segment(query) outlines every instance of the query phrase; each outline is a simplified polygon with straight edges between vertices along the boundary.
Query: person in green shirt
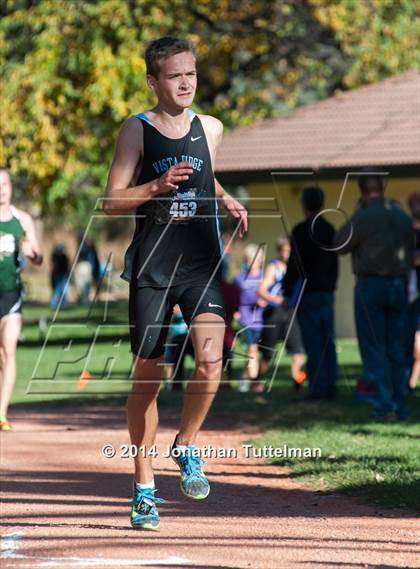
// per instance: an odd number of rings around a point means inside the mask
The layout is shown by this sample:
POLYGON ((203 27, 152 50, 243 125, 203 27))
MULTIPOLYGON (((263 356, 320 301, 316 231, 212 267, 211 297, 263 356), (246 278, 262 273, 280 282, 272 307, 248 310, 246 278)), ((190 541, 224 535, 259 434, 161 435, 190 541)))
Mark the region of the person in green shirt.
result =
POLYGON ((11 203, 12 193, 12 184, 8 171, 0 168, 0 431, 7 431, 11 428, 6 416, 16 378, 16 349, 21 330, 22 323, 21 310, 23 299, 22 285, 20 275, 20 253, 36 265, 40 265, 42 261, 42 256, 35 232, 34 223, 31 216, 27 213, 14 207, 11 203))

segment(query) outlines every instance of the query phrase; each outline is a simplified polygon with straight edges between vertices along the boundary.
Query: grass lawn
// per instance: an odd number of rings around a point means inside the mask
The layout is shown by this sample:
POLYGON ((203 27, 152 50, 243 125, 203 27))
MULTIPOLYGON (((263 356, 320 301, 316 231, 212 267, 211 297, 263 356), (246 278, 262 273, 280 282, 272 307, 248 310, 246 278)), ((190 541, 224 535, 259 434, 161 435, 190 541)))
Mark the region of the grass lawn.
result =
MULTIPOLYGON (((357 496, 366 501, 389 506, 420 507, 420 463, 419 454, 420 429, 418 420, 420 413, 420 391, 410 397, 411 418, 407 421, 389 424, 378 424, 370 420, 370 404, 354 401, 355 380, 362 374, 356 341, 345 340, 339 342, 338 353, 340 365, 339 396, 336 402, 307 403, 302 401, 302 396, 292 391, 288 371, 288 357, 284 358, 271 391, 261 396, 238 392, 235 388, 218 392, 212 414, 225 415, 260 426, 265 435, 253 442, 256 446, 271 445, 275 447, 321 448, 322 457, 317 459, 277 459, 277 463, 290 465, 295 477, 309 482, 321 492, 342 492, 357 496)), ((53 313, 44 306, 26 306, 24 312, 24 339, 18 349, 18 378, 12 404, 25 406, 35 403, 96 403, 123 404, 130 385, 128 380, 131 358, 129 351, 125 302, 106 305, 100 302, 91 310, 81 307, 62 310, 54 323, 48 322, 46 343, 38 324, 41 317, 52 318, 53 313), (76 386, 80 374, 86 367, 93 376, 82 392, 76 386)), ((182 406, 182 393, 162 391, 159 402, 163 406, 182 406)), ((233 365, 235 377, 239 377, 242 364, 240 360, 233 365)))

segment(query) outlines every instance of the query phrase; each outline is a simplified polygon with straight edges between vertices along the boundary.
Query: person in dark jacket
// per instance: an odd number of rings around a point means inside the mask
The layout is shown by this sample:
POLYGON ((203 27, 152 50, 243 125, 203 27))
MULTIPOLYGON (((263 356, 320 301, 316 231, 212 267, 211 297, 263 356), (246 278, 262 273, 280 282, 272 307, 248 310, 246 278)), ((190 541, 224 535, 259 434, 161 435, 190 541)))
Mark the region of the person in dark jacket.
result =
POLYGON ((61 298, 61 307, 66 306, 68 301, 68 285, 70 269, 69 259, 65 249, 65 245, 63 243, 59 243, 54 248, 51 257, 51 281, 52 295, 50 305, 51 309, 56 309, 61 298))
POLYGON ((353 268, 357 281, 355 292, 355 311, 358 339, 365 372, 366 382, 376 388, 377 392, 374 401, 374 417, 380 420, 405 419, 408 414, 405 399, 406 386, 405 355, 405 326, 408 296, 408 278, 414 263, 414 234, 410 218, 397 202, 384 198, 384 174, 369 167, 360 175, 358 180, 361 194, 361 198, 357 210, 347 223, 337 232, 335 243, 339 254, 352 253, 353 268))
POLYGON ((298 307, 297 316, 301 329, 307 360, 306 366, 309 385, 309 399, 334 399, 336 394, 337 364, 334 323, 334 295, 338 274, 338 261, 336 253, 333 251, 335 231, 333 227, 321 214, 325 197, 322 188, 311 186, 304 189, 302 195, 302 206, 305 217, 304 221, 295 226, 292 233, 292 252, 284 282, 284 290, 286 297, 296 296, 296 286, 303 287, 301 301, 298 307))

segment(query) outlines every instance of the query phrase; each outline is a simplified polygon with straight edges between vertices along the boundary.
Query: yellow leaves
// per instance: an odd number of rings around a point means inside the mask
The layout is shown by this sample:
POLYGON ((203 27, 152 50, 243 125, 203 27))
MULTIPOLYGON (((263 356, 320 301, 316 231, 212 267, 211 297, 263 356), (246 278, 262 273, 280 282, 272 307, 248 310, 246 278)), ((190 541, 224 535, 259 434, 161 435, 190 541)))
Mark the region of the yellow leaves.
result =
POLYGON ((277 114, 305 101, 314 100, 340 81, 351 87, 396 71, 402 64, 407 66, 416 50, 409 0, 398 0, 399 10, 394 10, 392 0, 309 0, 303 3, 256 0, 247 3, 228 0, 202 0, 196 4, 179 0, 39 0, 28 8, 17 10, 0 21, 0 60, 5 70, 5 79, 0 87, 2 110, 8 119, 0 125, 1 137, 8 141, 0 149, 0 159, 10 164, 29 179, 32 187, 40 188, 45 200, 64 199, 71 179, 77 177, 89 180, 80 192, 89 192, 104 186, 107 167, 119 125, 128 115, 148 108, 155 99, 145 83, 144 47, 146 42, 162 35, 175 34, 188 38, 198 46, 200 72, 197 107, 221 117, 228 126, 247 124, 258 118, 277 114))
POLYGON ((120 121, 130 114, 130 108, 132 102, 126 93, 136 85, 141 89, 145 90, 145 64, 140 47, 136 41, 131 45, 122 45, 119 51, 114 54, 109 45, 94 45, 91 51, 91 59, 92 63, 91 78, 83 93, 83 100, 93 114, 98 115, 102 113, 105 108, 111 108, 116 121, 120 121))
POLYGON ((259 55, 266 53, 267 53, 268 49, 269 48, 265 45, 261 43, 261 44, 255 46, 254 52, 259 55))
POLYGON ((37 178, 42 179, 48 176, 49 172, 49 166, 48 162, 44 158, 44 154, 42 146, 39 150, 36 150, 31 153, 31 162, 36 169, 37 174, 37 178))
POLYGON ((392 0, 345 0, 329 2, 322 0, 310 0, 311 5, 318 20, 334 32, 342 50, 349 62, 348 70, 342 79, 343 83, 350 88, 381 79, 391 74, 397 74, 416 65, 415 47, 411 50, 408 46, 416 46, 418 42, 418 17, 416 13, 415 3, 405 0, 400 0, 396 2, 392 0))
POLYGON ((143 55, 139 45, 134 42, 135 46, 127 45, 123 45, 119 51, 119 57, 123 59, 130 68, 132 72, 137 73, 141 73, 145 74, 146 67, 143 55))
POLYGON ((283 2, 281 6, 281 10, 283 14, 288 15, 291 13, 292 9, 292 8, 287 2, 283 2))
POLYGON ((261 18, 257 18, 254 20, 254 24, 256 28, 264 29, 268 27, 270 23, 268 21, 261 18))
POLYGON ((299 72, 296 70, 290 70, 286 73, 284 78, 286 82, 292 84, 296 82, 296 81, 299 77, 299 72))

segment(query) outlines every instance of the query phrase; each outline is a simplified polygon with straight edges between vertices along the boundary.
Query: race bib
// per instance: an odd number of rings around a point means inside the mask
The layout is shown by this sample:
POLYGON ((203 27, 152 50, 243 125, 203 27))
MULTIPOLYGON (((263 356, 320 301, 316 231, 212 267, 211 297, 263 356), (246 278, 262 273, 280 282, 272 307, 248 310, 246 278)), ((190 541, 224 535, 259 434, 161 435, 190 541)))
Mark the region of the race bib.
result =
POLYGON ((0 260, 4 260, 4 257, 9 257, 14 255, 17 249, 15 236, 12 234, 0 232, 0 260))
POLYGON ((172 193, 166 198, 156 200, 155 209, 155 223, 161 224, 174 223, 188 223, 192 221, 197 222, 209 221, 207 217, 210 213, 209 200, 204 189, 192 188, 188 188, 183 190, 178 190, 172 193))

